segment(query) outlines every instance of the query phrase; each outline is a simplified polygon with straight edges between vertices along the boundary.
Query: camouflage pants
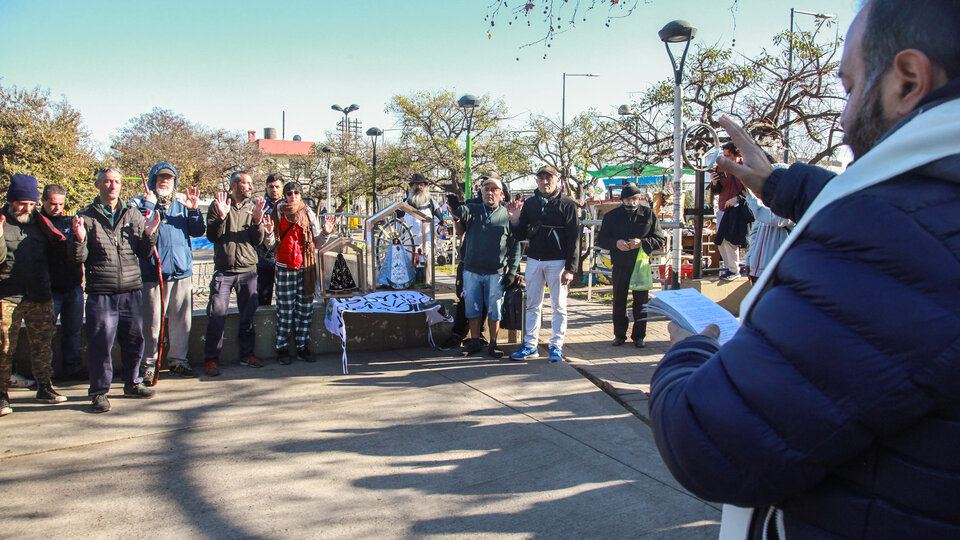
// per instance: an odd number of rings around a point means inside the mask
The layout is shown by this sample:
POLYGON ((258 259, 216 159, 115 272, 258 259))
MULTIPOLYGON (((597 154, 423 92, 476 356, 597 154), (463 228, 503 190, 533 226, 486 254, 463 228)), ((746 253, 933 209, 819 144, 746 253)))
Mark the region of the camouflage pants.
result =
POLYGON ((50 384, 52 352, 50 344, 55 332, 53 321, 53 300, 43 302, 27 301, 13 302, 6 299, 0 299, 0 392, 6 392, 9 379, 11 375, 13 362, 16 355, 17 345, 22 321, 26 322, 26 328, 29 344, 33 378, 40 384, 50 384))

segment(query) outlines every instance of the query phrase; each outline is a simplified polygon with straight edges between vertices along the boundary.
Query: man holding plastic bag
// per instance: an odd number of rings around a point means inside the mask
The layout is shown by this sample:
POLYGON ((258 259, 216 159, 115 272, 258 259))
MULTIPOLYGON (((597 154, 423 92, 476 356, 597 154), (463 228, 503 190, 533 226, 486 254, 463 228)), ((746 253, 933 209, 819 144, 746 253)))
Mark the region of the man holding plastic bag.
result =
POLYGON ((664 246, 665 238, 656 215, 649 206, 641 205, 641 192, 634 183, 625 183, 620 195, 622 205, 608 212, 603 218, 600 230, 597 236, 597 244, 603 249, 609 250, 612 267, 613 302, 612 314, 614 334, 613 347, 625 344, 629 321, 626 315, 627 292, 632 290, 634 323, 631 339, 638 348, 643 348, 646 329, 646 316, 642 309, 648 298, 648 291, 653 287, 648 255, 664 246))

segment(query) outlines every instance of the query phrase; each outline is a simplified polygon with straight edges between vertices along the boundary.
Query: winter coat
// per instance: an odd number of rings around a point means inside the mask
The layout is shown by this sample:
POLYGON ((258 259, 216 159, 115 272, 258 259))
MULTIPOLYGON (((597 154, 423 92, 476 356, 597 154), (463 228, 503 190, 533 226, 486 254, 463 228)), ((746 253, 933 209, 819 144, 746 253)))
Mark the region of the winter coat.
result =
MULTIPOLYGON (((721 348, 714 340, 697 335, 680 342, 667 353, 653 377, 650 400, 651 421, 660 452, 675 477, 698 497, 749 507, 776 505, 782 509, 787 538, 960 538, 960 480, 957 444, 960 439, 960 188, 960 153, 833 201, 822 209, 773 269, 772 281, 734 337, 721 348)), ((811 166, 797 164, 774 172, 763 187, 762 200, 778 215, 797 221, 833 174, 811 166)))
POLYGON ((661 229, 655 212, 649 206, 641 205, 633 212, 627 212, 622 205, 611 210, 604 215, 600 229, 597 235, 596 244, 602 249, 609 250, 611 263, 615 266, 631 273, 641 248, 648 254, 665 246, 666 238, 661 229), (618 240, 628 240, 634 238, 641 238, 641 247, 627 251, 621 251, 617 246, 618 240))
MULTIPOLYGON (((43 302, 52 300, 49 269, 49 260, 58 258, 54 250, 63 246, 63 237, 59 238, 55 245, 49 234, 61 235, 47 220, 45 234, 41 215, 33 210, 31 223, 20 224, 11 213, 7 205, 2 205, 0 211, 6 218, 3 228, 4 248, 6 256, 0 267, 0 298, 13 301, 27 300, 37 302, 43 302)), ((64 256, 60 252, 59 259, 64 256)))
POLYGON ((752 212, 742 200, 740 203, 725 210, 718 225, 714 243, 719 246, 725 241, 742 248, 749 247, 749 236, 752 224, 755 220, 752 212))
MULTIPOLYGON (((133 197, 130 202, 130 206, 137 209, 146 217, 150 211, 156 210, 160 212, 161 219, 156 247, 164 280, 177 280, 192 277, 193 262, 191 237, 201 237, 205 230, 204 217, 199 209, 189 210, 182 204, 186 197, 182 194, 176 193, 174 199, 166 205, 147 201, 140 195, 133 197)), ((143 282, 157 283, 159 277, 156 254, 142 259, 140 263, 143 282)), ((156 193, 156 173, 162 168, 168 168, 174 171, 174 191, 178 186, 178 174, 175 168, 168 163, 163 162, 152 166, 148 180, 148 188, 156 193)))
POLYGON ((79 212, 86 235, 81 243, 74 234, 70 239, 70 259, 77 263, 83 263, 85 271, 85 293, 103 295, 125 293, 143 289, 139 259, 149 257, 157 241, 157 231, 148 236, 145 231, 145 221, 140 212, 129 208, 121 201, 117 201, 119 215, 114 226, 103 210, 98 196, 93 203, 79 212))
POLYGON ((256 270, 258 260, 257 247, 264 245, 265 237, 259 225, 253 222, 252 214, 254 203, 251 198, 238 205, 230 197, 227 202, 229 209, 226 218, 220 215, 215 204, 211 204, 207 214, 207 237, 214 245, 214 255, 215 271, 242 273, 256 270))
POLYGON ((543 199, 538 188, 532 197, 525 200, 517 224, 511 226, 511 231, 519 241, 528 240, 527 257, 540 261, 565 260, 565 271, 575 272, 578 264, 578 250, 580 233, 579 208, 576 202, 559 191, 548 199, 543 199))
POLYGON ((463 205, 453 212, 460 220, 465 230, 463 245, 463 268, 475 274, 488 275, 503 273, 517 274, 520 260, 520 245, 511 232, 509 216, 505 207, 500 205, 490 211, 483 202, 463 205))
MULTIPOLYGON (((53 257, 49 259, 50 284, 52 292, 64 294, 72 291, 82 284, 83 276, 83 266, 75 263, 64 254, 68 245, 64 243, 63 252, 60 257, 53 257)), ((73 215, 48 216, 42 209, 39 213, 49 220, 51 224, 65 239, 69 238, 72 228, 73 215)))

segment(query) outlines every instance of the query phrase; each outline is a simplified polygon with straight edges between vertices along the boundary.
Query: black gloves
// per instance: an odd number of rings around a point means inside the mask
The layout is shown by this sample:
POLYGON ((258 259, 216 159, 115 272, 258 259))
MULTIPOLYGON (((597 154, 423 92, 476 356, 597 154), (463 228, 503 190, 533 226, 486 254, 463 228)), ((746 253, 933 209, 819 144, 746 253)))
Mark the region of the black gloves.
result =
POLYGON ((449 194, 446 198, 447 203, 451 211, 451 212, 457 210, 463 204, 459 198, 456 194, 449 194))

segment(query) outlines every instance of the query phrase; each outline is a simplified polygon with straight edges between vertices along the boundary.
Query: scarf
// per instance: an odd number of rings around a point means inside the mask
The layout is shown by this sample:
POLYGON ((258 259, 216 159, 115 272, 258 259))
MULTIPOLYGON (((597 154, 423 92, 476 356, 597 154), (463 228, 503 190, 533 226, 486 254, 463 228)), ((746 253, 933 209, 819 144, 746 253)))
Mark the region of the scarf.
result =
MULTIPOLYGON (((302 200, 296 203, 281 202, 276 206, 277 211, 273 213, 271 217, 274 221, 274 229, 279 238, 284 234, 280 229, 281 215, 290 223, 290 227, 300 227, 304 238, 303 249, 303 276, 304 294, 310 296, 315 295, 316 285, 316 272, 317 260, 313 237, 312 228, 305 203, 302 200)), ((286 234, 295 232, 291 231, 286 234)))

